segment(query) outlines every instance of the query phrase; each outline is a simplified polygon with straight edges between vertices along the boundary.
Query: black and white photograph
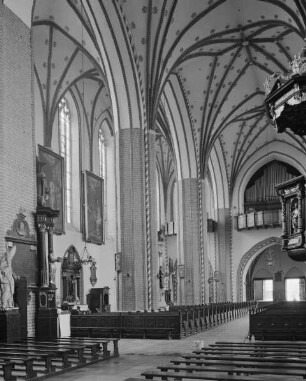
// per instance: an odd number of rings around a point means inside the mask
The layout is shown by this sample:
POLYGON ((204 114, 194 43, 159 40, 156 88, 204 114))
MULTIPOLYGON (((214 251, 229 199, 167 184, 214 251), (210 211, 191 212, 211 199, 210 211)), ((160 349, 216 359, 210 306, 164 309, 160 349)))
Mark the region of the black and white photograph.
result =
POLYGON ((293 381, 305 377, 306 318, 306 0, 1 0, 0 5, 0 361, 0 381, 62 381, 229 380, 259 381, 264 380, 293 381))

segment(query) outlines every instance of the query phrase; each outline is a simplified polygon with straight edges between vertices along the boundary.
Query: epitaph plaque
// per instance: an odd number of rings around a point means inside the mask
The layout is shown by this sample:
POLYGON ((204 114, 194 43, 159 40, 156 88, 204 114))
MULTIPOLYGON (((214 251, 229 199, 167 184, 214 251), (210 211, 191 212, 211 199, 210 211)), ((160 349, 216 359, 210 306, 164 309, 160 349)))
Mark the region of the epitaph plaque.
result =
POLYGON ((292 259, 299 261, 306 261, 305 234, 305 176, 299 176, 276 186, 276 192, 280 197, 282 208, 282 250, 287 252, 292 259))

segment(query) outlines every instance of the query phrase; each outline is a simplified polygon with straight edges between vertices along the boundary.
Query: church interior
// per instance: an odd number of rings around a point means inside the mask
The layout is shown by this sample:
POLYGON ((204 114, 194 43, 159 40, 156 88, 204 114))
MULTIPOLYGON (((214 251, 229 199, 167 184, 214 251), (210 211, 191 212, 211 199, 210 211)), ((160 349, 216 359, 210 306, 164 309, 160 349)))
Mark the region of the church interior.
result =
MULTIPOLYGON (((279 336, 284 340, 306 340, 306 326, 302 318, 306 312, 305 188, 306 162, 306 125, 306 2, 302 0, 0 0, 0 11, 0 276, 1 294, 0 307, 1 341, 12 345, 20 339, 45 339, 69 335, 108 339, 103 352, 106 357, 112 344, 116 359, 109 359, 111 370, 105 381, 124 381, 123 375, 116 376, 116 367, 120 367, 121 349, 139 354, 139 365, 143 360, 141 347, 156 360, 128 375, 136 377, 151 364, 160 365, 158 353, 176 355, 190 351, 196 339, 210 344, 218 340, 274 340, 271 320, 269 330, 252 333, 249 323, 249 311, 265 312, 272 306, 294 306, 301 331, 279 336), (156 349, 154 356, 150 351, 149 343, 156 349)), ((0 344, 0 379, 20 379, 6 373, 0 344)), ((91 380, 89 365, 79 377, 76 372, 70 379, 91 380)), ((25 378, 32 379, 36 373, 32 370, 25 378)), ((67 374, 49 378, 63 379, 67 374)), ((256 380, 251 372, 247 380, 256 380)), ((287 315, 284 331, 290 320, 287 315)))

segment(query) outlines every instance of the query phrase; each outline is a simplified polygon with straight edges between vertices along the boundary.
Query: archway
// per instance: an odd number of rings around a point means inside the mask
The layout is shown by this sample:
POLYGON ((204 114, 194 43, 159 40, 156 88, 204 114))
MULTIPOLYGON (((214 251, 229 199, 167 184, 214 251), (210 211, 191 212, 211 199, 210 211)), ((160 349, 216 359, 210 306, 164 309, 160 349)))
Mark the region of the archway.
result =
POLYGON ((250 266, 255 258, 263 252, 266 248, 271 246, 275 244, 281 244, 281 238, 275 237, 270 237, 256 244, 249 250, 244 254, 240 261, 237 271, 237 301, 246 301, 246 290, 244 286, 246 279, 246 275, 248 271, 250 266))

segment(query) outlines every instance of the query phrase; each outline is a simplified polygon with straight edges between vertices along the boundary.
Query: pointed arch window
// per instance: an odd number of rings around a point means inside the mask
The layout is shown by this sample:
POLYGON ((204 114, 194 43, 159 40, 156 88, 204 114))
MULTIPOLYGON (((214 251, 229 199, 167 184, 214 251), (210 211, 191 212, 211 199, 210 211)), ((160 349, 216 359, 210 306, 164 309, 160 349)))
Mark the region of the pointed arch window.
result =
POLYGON ((99 160, 99 176, 104 179, 105 179, 106 175, 106 167, 105 163, 106 159, 105 150, 105 140, 103 134, 102 128, 100 126, 99 130, 98 139, 99 160))
POLYGON ((59 135, 60 155, 65 158, 65 194, 66 222, 71 224, 72 196, 72 171, 71 148, 71 115, 69 106, 67 101, 64 97, 59 104, 59 135))

